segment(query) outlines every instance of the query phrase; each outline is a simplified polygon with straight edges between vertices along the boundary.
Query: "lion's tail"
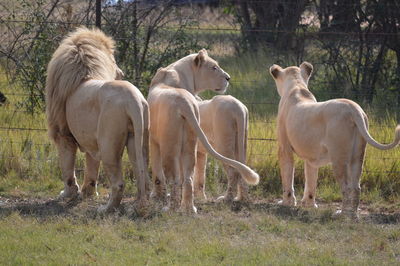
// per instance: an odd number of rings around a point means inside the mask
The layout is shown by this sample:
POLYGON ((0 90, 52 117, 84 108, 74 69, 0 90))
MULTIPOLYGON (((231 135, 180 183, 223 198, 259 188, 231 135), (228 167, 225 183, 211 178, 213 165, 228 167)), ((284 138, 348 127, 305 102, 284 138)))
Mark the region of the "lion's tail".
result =
POLYGON ((397 126, 395 130, 395 138, 393 142, 389 144, 382 144, 376 141, 369 133, 366 122, 364 119, 364 114, 361 108, 354 104, 348 104, 351 106, 352 114, 353 119, 360 133, 367 142, 374 147, 378 149, 385 150, 391 149, 397 146, 400 142, 400 125, 397 126))
POLYGON ((247 145, 248 124, 248 113, 246 108, 246 112, 242 112, 238 115, 236 115, 237 132, 237 140, 238 156, 238 160, 243 163, 247 162, 246 161, 247 145))
POLYGON ((128 138, 127 148, 130 159, 136 158, 136 167, 138 183, 138 187, 139 197, 144 199, 148 190, 148 182, 149 178, 147 170, 148 156, 148 132, 149 120, 148 122, 149 115, 149 111, 147 103, 144 100, 136 99, 137 101, 132 100, 127 106, 126 111, 133 125, 134 131, 134 136, 128 138), (134 157, 132 153, 134 153, 134 157))
POLYGON ((223 156, 213 149, 204 133, 200 127, 196 116, 194 115, 199 111, 191 104, 186 101, 181 104, 182 115, 195 132, 197 136, 210 155, 228 165, 236 169, 240 173, 242 177, 248 184, 255 185, 259 184, 259 175, 254 171, 247 166, 237 161, 228 158, 223 156))

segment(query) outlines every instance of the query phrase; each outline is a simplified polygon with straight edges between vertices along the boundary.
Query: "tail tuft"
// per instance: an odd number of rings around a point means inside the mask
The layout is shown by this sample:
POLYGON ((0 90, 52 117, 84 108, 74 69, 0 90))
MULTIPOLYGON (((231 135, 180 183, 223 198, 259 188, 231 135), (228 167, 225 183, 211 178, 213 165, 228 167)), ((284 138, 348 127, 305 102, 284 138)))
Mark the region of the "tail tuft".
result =
POLYGON ((398 144, 400 141, 400 124, 398 125, 397 126, 395 130, 395 140, 398 144))
POLYGON ((257 185, 259 183, 259 179, 260 179, 258 174, 254 171, 249 168, 248 168, 246 172, 244 172, 240 171, 241 176, 245 179, 246 183, 250 184, 251 185, 257 185))

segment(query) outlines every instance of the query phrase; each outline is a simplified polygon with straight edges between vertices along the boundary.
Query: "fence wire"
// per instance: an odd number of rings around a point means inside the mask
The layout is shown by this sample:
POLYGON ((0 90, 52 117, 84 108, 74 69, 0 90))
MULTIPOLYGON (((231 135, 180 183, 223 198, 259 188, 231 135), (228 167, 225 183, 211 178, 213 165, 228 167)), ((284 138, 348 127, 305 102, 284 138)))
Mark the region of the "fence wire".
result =
MULTIPOLYGON (((358 32, 310 32, 270 30, 249 30, 237 28, 199 27, 188 27, 184 30, 203 32, 216 32, 214 31, 229 33, 252 32, 281 33, 288 33, 303 36, 310 35, 314 36, 319 35, 323 36, 328 35, 332 36, 341 35, 352 37, 361 35, 378 37, 382 36, 393 37, 398 37, 398 33, 390 33, 370 32, 361 34, 358 32)), ((250 128, 248 141, 250 142, 249 149, 250 153, 249 158, 255 157, 259 160, 268 160, 278 155, 268 150, 262 152, 256 151, 251 151, 256 147, 266 145, 264 144, 277 146, 277 138, 261 136, 254 136, 250 128)), ((40 127, 23 127, 15 126, 12 120, 6 121, 0 121, 0 131, 10 134, 23 133, 27 136, 31 133, 42 134, 42 139, 47 139, 47 129, 40 127)), ((7 23, 20 23, 37 25, 44 24, 54 24, 68 26, 78 26, 82 25, 89 26, 93 26, 93 23, 50 21, 10 20, 0 19, 0 25, 4 25, 7 23)), ((55 149, 53 143, 33 142, 26 138, 26 141, 14 141, 0 135, 0 143, 4 145, 12 145, 40 147, 52 147, 55 149)), ((20 113, 29 116, 30 112, 16 105, 12 107, 0 106, 0 117, 13 117, 13 114, 20 113)), ((276 111, 278 105, 278 101, 266 100, 268 101, 243 101, 250 111, 254 108, 261 106, 274 106, 276 111)), ((229 82, 234 86, 245 86, 249 84, 254 84, 262 86, 263 81, 251 79, 233 79, 229 82)), ((12 92, 13 90, 18 91, 17 88, 12 88, 3 93, 7 98, 18 98, 22 100, 31 96, 31 93, 12 92)), ((379 175, 386 174, 400 174, 400 171, 391 171, 384 169, 377 171, 368 169, 368 165, 365 166, 363 172, 369 174, 375 174, 379 175)), ((371 156, 367 160, 380 161, 385 161, 389 160, 396 161, 398 158, 383 156, 371 156)), ((267 127, 275 127, 276 122, 270 121, 262 121, 256 120, 250 122, 256 124, 260 123, 267 127)), ((0 88, 10 87, 14 84, 2 80, 0 83, 0 88)), ((16 158, 19 156, 3 154, 0 159, 7 159, 16 158)), ((370 125, 370 129, 382 129, 387 128, 378 124, 376 125, 370 125)), ((178 29, 177 27, 164 27, 162 31, 174 31, 178 29)), ((130 40, 135 37, 115 37, 116 41, 123 40, 130 40)), ((326 92, 325 95, 330 96, 337 96, 337 93, 330 93, 326 92)), ((394 135, 387 135, 385 139, 391 139, 394 135)), ((359 93, 358 96, 367 96, 367 94, 359 93)), ((387 107, 376 107, 387 110, 387 107)), ((78 168, 77 171, 83 171, 83 169, 78 168)), ((0 73, 0 75, 6 75, 6 73, 0 73)), ((123 163, 129 163, 127 160, 123 163)), ((12 99, 18 102, 19 100, 12 99)), ((396 106, 393 108, 400 108, 396 106)), ((50 159, 43 159, 47 161, 50 159)))

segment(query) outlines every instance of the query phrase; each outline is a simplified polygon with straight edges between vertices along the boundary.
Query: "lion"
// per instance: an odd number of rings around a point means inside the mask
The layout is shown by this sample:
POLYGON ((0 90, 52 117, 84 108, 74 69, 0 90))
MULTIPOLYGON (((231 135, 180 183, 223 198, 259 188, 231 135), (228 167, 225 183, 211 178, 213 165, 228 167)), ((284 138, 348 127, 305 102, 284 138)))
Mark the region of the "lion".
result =
MULTIPOLYGON (((248 126, 248 111, 245 105, 235 98, 229 95, 218 95, 209 100, 199 101, 200 121, 200 126, 207 137, 212 147, 223 156, 234 159, 242 163, 246 161, 248 126)), ((223 200, 230 203, 234 198, 237 201, 249 201, 248 190, 248 185, 240 178, 240 174, 233 168, 225 164, 223 166, 228 178, 227 190, 224 196, 219 197, 218 200, 223 200)), ((194 192, 195 196, 202 199, 206 199, 205 190, 205 173, 207 158, 207 152, 201 143, 198 143, 197 156, 194 178, 194 192)))
POLYGON ((135 165, 138 189, 138 199, 141 206, 146 204, 148 196, 149 177, 147 171, 149 112, 148 104, 138 89, 129 82, 115 79, 121 79, 123 74, 116 64, 114 56, 114 40, 99 30, 83 28, 78 28, 64 39, 53 55, 47 67, 46 92, 46 111, 49 136, 55 142, 58 152, 64 186, 64 190, 60 193, 61 198, 72 198, 81 193, 84 198, 97 195, 97 180, 100 161, 102 161, 106 173, 111 179, 111 191, 107 205, 99 207, 99 212, 109 212, 118 207, 122 198, 124 187, 121 168, 121 161, 124 148, 127 147, 130 160, 135 165), (75 157, 78 148, 85 153, 86 164, 82 191, 79 187, 74 171, 75 157))
POLYGON ((216 152, 209 143, 199 124, 200 117, 198 103, 194 95, 205 90, 212 90, 223 93, 228 87, 230 76, 220 67, 216 61, 209 57, 207 50, 203 49, 197 53, 189 55, 166 67, 159 69, 153 78, 150 87, 148 99, 150 111, 150 144, 151 162, 154 184, 153 196, 164 201, 166 197, 166 180, 171 184, 171 198, 170 205, 166 207, 190 213, 197 211, 193 201, 193 176, 196 159, 196 144, 198 138, 208 152, 217 159, 238 170, 247 183, 255 185, 259 182, 259 175, 244 164, 225 157, 216 152))
POLYGON ((270 73, 275 81, 280 100, 277 121, 277 128, 279 151, 279 162, 283 187, 283 204, 290 205, 297 205, 293 187, 294 169, 293 152, 304 160, 305 178, 305 184, 304 195, 301 202, 304 206, 317 207, 315 200, 319 167, 331 163, 333 168, 334 175, 341 188, 342 196, 342 208, 341 213, 351 217, 356 217, 360 198, 360 182, 366 146, 367 143, 378 149, 386 150, 396 147, 400 141, 400 124, 395 128, 395 139, 391 144, 385 145, 376 142, 370 135, 368 131, 368 117, 358 104, 348 99, 335 99, 319 103, 308 88, 308 82, 314 68, 309 62, 303 62, 299 67, 293 66, 283 69, 277 65, 273 65, 270 69, 270 73))

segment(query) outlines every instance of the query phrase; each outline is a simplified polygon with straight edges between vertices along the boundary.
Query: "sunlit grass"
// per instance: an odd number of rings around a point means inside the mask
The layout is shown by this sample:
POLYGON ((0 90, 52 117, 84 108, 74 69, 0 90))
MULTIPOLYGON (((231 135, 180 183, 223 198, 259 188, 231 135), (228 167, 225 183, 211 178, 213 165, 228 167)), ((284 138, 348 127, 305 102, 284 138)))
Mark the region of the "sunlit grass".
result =
MULTIPOLYGON (((398 226, 366 224, 362 223, 355 224, 329 220, 322 222, 304 222, 277 217, 260 210, 253 210, 250 216, 232 212, 227 208, 216 208, 207 213, 193 217, 176 214, 165 214, 149 220, 131 221, 127 217, 98 219, 53 217, 39 220, 29 217, 23 217, 15 213, 0 220, 0 264, 90 264, 113 265, 140 264, 197 265, 231 265, 268 264, 275 265, 290 264, 305 265, 348 264, 397 264, 399 258, 400 238, 398 226)), ((322 218, 323 212, 315 216, 322 218)))

